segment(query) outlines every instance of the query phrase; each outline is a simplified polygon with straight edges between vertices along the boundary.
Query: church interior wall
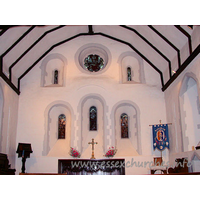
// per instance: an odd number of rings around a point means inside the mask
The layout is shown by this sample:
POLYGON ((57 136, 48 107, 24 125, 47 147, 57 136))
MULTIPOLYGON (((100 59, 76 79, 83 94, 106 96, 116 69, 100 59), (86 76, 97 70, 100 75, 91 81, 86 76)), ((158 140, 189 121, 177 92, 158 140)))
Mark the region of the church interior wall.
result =
MULTIPOLYGON (((31 143, 33 152, 26 162, 26 172, 57 173, 58 169, 58 159, 71 159, 69 152, 71 146, 81 152, 81 158, 88 160, 91 156, 91 147, 88 143, 93 137, 98 143, 95 147, 95 157, 100 160, 111 146, 117 147, 117 152, 114 158, 125 158, 126 164, 126 174, 146 174, 150 173, 148 163, 152 162, 155 157, 161 157, 161 152, 152 148, 152 124, 158 124, 160 119, 163 123, 172 123, 169 127, 170 150, 166 149, 162 152, 163 160, 174 164, 176 158, 187 158, 195 163, 200 163, 200 153, 194 148, 200 141, 200 56, 199 54, 163 93, 160 76, 152 66, 143 59, 127 45, 121 43, 101 35, 85 35, 69 41, 52 49, 26 76, 21 79, 20 89, 21 93, 19 97, 0 77, 0 152, 7 154, 12 168, 16 168, 16 175, 21 171, 21 160, 16 153, 18 143, 31 143), (90 54, 97 54, 103 59, 106 66, 96 73, 88 71, 84 67, 83 60, 90 54), (89 131, 89 110, 91 106, 96 106, 98 115, 97 120, 97 131, 89 131), (129 124, 129 138, 121 138, 121 124, 120 117, 122 113, 127 113, 129 124), (58 117, 62 114, 66 115, 65 139, 58 139, 58 117), (136 162, 134 167, 129 166, 134 162, 136 162), (130 75, 126 74, 130 67, 130 75), (57 73, 57 83, 55 79, 55 73, 57 73)), ((120 26, 94 26, 93 31, 115 36, 120 40, 128 41, 162 71, 165 84, 169 79, 169 63, 138 36, 131 31, 120 26)), ((82 32, 88 33, 88 26, 77 26, 76 30, 72 25, 56 31, 49 33, 35 46, 41 50, 35 51, 36 47, 30 50, 24 58, 18 62, 12 72, 12 82, 17 88, 18 78, 31 64, 30 54, 35 61, 49 48, 58 42, 82 32)), ((141 33, 147 40, 154 41, 154 45, 171 61, 172 75, 179 69, 176 49, 170 48, 168 43, 146 26, 129 26, 141 33)), ((190 55, 188 38, 175 27, 167 26, 154 26, 159 32, 176 46, 180 51, 181 65, 190 55)), ((10 51, 10 53, 2 58, 4 74, 9 78, 9 66, 45 31, 36 26, 35 29, 10 51)), ((1 53, 14 44, 15 38, 19 38, 29 27, 8 29, 5 37, 1 41, 1 53)), ((180 26, 191 35, 192 48, 193 52, 200 43, 200 25, 191 30, 186 26, 180 26)), ((190 169, 190 171, 200 171, 199 164, 190 169)), ((46 26, 44 30, 50 30, 52 26, 46 26)))
MULTIPOLYGON (((161 86, 159 74, 147 63, 141 59, 143 74, 140 83, 134 84, 121 84, 121 74, 122 68, 118 61, 120 56, 125 52, 131 52, 130 48, 124 45, 109 40, 105 38, 98 37, 100 45, 96 42, 97 37, 91 37, 89 41, 78 38, 75 40, 54 49, 27 74, 21 81, 21 93, 19 97, 19 109, 16 145, 20 142, 31 143, 33 152, 27 160, 27 172, 48 172, 57 173, 57 159, 70 159, 69 150, 70 146, 77 148, 82 154, 83 158, 91 158, 91 146, 87 144, 92 137, 99 143, 95 147, 95 157, 98 159, 102 158, 108 148, 113 145, 115 146, 117 140, 118 158, 124 157, 127 161, 131 159, 131 156, 140 160, 140 161, 153 160, 153 156, 160 156, 160 152, 153 151, 152 145, 152 133, 150 125, 159 123, 159 120, 166 121, 166 111, 165 107, 164 94, 161 90, 161 86), (98 74, 84 73, 78 65, 76 54, 82 46, 88 43, 97 43, 96 47, 101 48, 105 47, 109 59, 107 68, 98 74), (55 63, 65 63, 63 69, 64 84, 60 87, 42 86, 42 80, 41 76, 46 75, 43 70, 45 59, 50 60, 51 56, 56 60, 56 55, 60 55, 60 57, 64 57, 67 62, 61 62, 59 58, 55 63), (117 128, 112 125, 113 120, 117 120, 121 112, 127 112, 131 116, 130 120, 135 120, 136 108, 138 108, 137 117, 137 125, 131 124, 130 139, 128 145, 132 148, 123 151, 123 147, 128 144, 118 142, 120 139, 113 131, 117 128), (57 116, 62 112, 66 114, 69 123, 67 132, 72 132, 62 141, 56 139, 56 132, 57 116), (88 110, 91 104, 97 106, 99 115, 98 124, 100 129, 96 132, 88 131, 88 110), (126 103, 116 111, 116 116, 112 115, 112 111, 115 105, 126 100, 137 106, 133 107, 126 103), (48 129, 50 137, 48 142, 47 135, 48 129), (49 151, 47 146, 49 143, 49 151)), ((145 168, 131 168, 128 169, 127 174, 144 173, 149 173, 149 169, 145 168)), ((21 159, 16 157, 16 174, 20 173, 21 165, 21 159)), ((167 153, 163 152, 163 156, 167 159, 167 153)), ((47 74, 52 76, 52 72, 47 74)))
POLYGON ((63 152, 67 151, 69 152, 71 144, 71 117, 71 110, 65 102, 60 101, 56 101, 51 104, 51 108, 49 108, 50 106, 47 107, 45 113, 45 131, 44 146, 42 155, 47 156, 64 156, 63 152), (58 130, 59 116, 61 115, 65 115, 66 119, 65 128, 65 137, 63 138, 58 139, 58 130))
POLYGON ((135 156, 142 155, 141 149, 141 145, 140 128, 141 128, 140 123, 140 112, 136 105, 135 106, 133 102, 123 100, 125 101, 118 102, 117 105, 114 105, 112 111, 111 116, 110 116, 112 120, 112 130, 114 137, 115 146, 117 147, 118 151, 116 155, 120 157, 121 156, 125 155, 130 156, 135 156), (121 138, 121 115, 125 113, 128 117, 128 138, 121 138))
POLYGON ((200 35, 199 34, 200 28, 198 25, 193 31, 191 36, 192 46, 193 50, 197 48, 197 47, 200 43, 200 35))
POLYGON ((18 103, 19 97, 1 78, 0 81, 0 152, 6 154, 7 154, 9 160, 9 164, 11 164, 11 168, 15 168, 16 147, 17 149, 16 142, 17 127, 18 115, 18 103))
POLYGON ((198 55, 182 73, 172 84, 165 92, 165 97, 167 113, 167 119, 169 123, 172 123, 169 130, 170 136, 169 135, 170 141, 170 145, 171 143, 169 154, 170 152, 170 162, 174 163, 176 158, 188 158, 189 161, 191 161, 192 155, 195 153, 200 154, 195 149, 200 140, 199 135, 200 135, 199 122, 199 104, 200 100, 199 96, 200 92, 200 86, 199 82, 200 78, 200 72, 199 68, 200 64, 200 56, 198 55))
POLYGON ((88 97, 83 98, 83 100, 81 104, 81 108, 80 113, 79 111, 81 117, 80 122, 81 120, 80 133, 80 140, 81 146, 82 158, 88 158, 88 154, 89 156, 91 152, 91 147, 88 143, 88 141, 91 141, 93 137, 94 138, 98 141, 98 147, 97 145, 95 149, 96 151, 96 157, 102 157, 103 154, 105 149, 105 138, 104 138, 106 135, 104 127, 106 126, 105 111, 105 104, 102 100, 102 99, 94 95, 94 97, 91 93, 88 97), (90 130, 90 123, 89 121, 90 115, 89 111, 92 106, 95 106, 97 110, 97 130, 90 130))
POLYGON ((67 64, 67 61, 65 57, 60 54, 56 53, 58 54, 51 54, 46 57, 45 58, 42 62, 41 66, 40 67, 42 72, 41 77, 41 86, 44 87, 59 87, 64 86, 65 80, 65 76, 64 78, 65 72, 64 73, 65 68, 64 66, 68 65, 67 64), (58 73, 58 82, 56 85, 54 82, 54 78, 53 80, 54 74, 57 69, 58 73))
POLYGON ((200 118, 199 97, 197 85, 199 85, 198 80, 197 81, 193 78, 192 74, 186 73, 186 74, 182 82, 182 85, 179 96, 179 102, 181 119, 182 133, 182 141, 183 148, 182 146, 183 151, 187 151, 193 147, 197 146, 198 142, 199 140, 200 142, 199 126, 198 121, 199 123, 200 118), (190 134, 193 133, 195 134, 190 134))

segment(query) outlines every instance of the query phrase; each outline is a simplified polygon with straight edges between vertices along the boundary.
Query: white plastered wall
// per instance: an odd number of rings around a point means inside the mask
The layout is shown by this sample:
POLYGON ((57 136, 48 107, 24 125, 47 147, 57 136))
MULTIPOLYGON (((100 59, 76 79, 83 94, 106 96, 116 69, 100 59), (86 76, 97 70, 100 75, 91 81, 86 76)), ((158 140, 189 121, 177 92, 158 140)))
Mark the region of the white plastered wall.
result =
POLYGON ((9 160, 9 164, 11 164, 11 168, 14 169, 15 167, 15 161, 17 145, 16 144, 16 139, 18 115, 18 104, 19 96, 3 81, 0 77, 0 102, 1 100, 0 107, 1 105, 0 112, 0 121, 1 119, 0 126, 1 124, 0 131, 0 152, 6 154, 7 154, 9 160))
POLYGON ((116 146, 118 150, 116 156, 135 156, 139 155, 138 151, 138 146, 140 145, 138 139, 138 122, 136 109, 131 105, 129 104, 123 104, 117 108, 114 118, 115 118, 115 129, 114 129, 116 141, 116 146), (121 115, 122 113, 126 113, 128 116, 128 138, 121 138, 121 115))
POLYGON ((86 100, 82 106, 82 110, 81 108, 82 114, 81 134, 82 142, 82 158, 88 158, 88 154, 89 156, 91 153, 91 145, 90 145, 87 143, 92 141, 92 138, 94 138, 94 141, 98 143, 98 145, 95 145, 95 149, 96 153, 95 155, 96 157, 100 157, 103 155, 104 151, 104 119, 103 115, 104 111, 102 102, 99 100, 93 97, 91 97, 86 100), (95 106, 97 109, 97 131, 90 131, 89 128, 89 110, 91 106, 95 106))
MULTIPOLYGON (((184 139, 184 132, 187 131, 189 124, 193 124, 194 125, 194 129, 199 131, 199 129, 197 130, 197 126, 200 122, 198 122, 194 123, 193 119, 189 117, 189 112, 186 113, 184 110, 190 110, 190 112, 192 108, 183 108, 183 107, 187 105, 182 104, 182 100, 183 100, 181 96, 182 95, 181 90, 184 85, 185 81, 185 77, 190 77, 194 78, 197 82, 196 87, 197 92, 199 93, 200 68, 199 69, 200 63, 200 56, 198 55, 189 65, 182 73, 169 87, 165 92, 166 105, 167 111, 167 119, 169 123, 170 121, 173 125, 169 126, 170 148, 170 164, 174 164, 176 158, 188 158, 191 162, 191 158, 194 153, 200 154, 198 150, 193 150, 192 147, 192 143, 191 143, 188 148, 188 139, 186 136, 184 139), (185 126, 184 127, 185 121, 187 117, 187 126, 185 126), (187 149, 184 150, 184 144, 187 145, 187 149), (182 116, 181 113, 181 108, 182 110, 182 116), (188 115, 186 116, 184 118, 184 115, 188 115)), ((194 131, 190 130, 188 134, 194 134, 194 131)), ((195 100, 197 106, 197 95, 194 96, 195 100)))
POLYGON ((140 83, 141 81, 141 71, 140 73, 142 66, 141 68, 137 59, 131 56, 126 56, 122 61, 122 82, 125 83, 140 83), (127 77, 127 68, 130 67, 131 69, 131 80, 132 81, 128 82, 127 77))
MULTIPOLYGON (((124 52, 132 51, 129 47, 100 36, 89 37, 89 39, 80 37, 54 49, 50 53, 63 55, 67 60, 66 70, 64 70, 65 84, 63 87, 40 87, 42 70, 41 71, 42 60, 21 80, 21 93, 19 99, 19 109, 16 145, 20 142, 31 143, 33 152, 26 162, 26 172, 49 172, 56 173, 58 170, 58 159, 71 159, 70 155, 66 153, 51 154, 51 156, 46 156, 42 154, 44 148, 46 124, 45 119, 45 112, 47 107, 53 102, 60 101, 64 102, 71 107, 71 138, 70 145, 81 151, 81 143, 86 144, 92 138, 86 135, 83 139, 81 134, 91 134, 86 131, 86 127, 81 128, 81 121, 85 123, 81 118, 86 116, 82 112, 86 112, 89 107, 89 103, 93 103, 92 98, 96 97, 96 105, 104 111, 100 111, 102 118, 100 124, 104 124, 103 133, 96 133, 96 138, 100 139, 100 146, 95 145, 96 152, 95 155, 96 159, 104 158, 105 149, 115 144, 115 136, 113 131, 112 118, 112 109, 116 104, 125 100, 133 102, 140 109, 140 122, 139 133, 140 135, 142 155, 136 156, 140 161, 153 160, 153 156, 159 156, 160 154, 152 150, 152 134, 150 124, 157 124, 159 121, 166 122, 166 111, 165 107, 164 94, 161 90, 160 77, 158 73, 146 62, 143 63, 144 71, 145 83, 141 84, 120 84, 121 74, 121 68, 118 62, 120 55, 124 52), (99 43, 110 51, 110 62, 107 69, 96 75, 92 74, 84 73, 77 64, 76 58, 76 54, 79 49, 88 43, 99 43), (87 98, 89 100, 84 103, 82 102, 87 98), (97 148, 103 149, 101 153, 97 148)), ((125 174, 149 173, 149 169, 145 168, 129 168, 125 174)), ((91 158, 91 145, 82 146, 88 150, 83 151, 84 158, 91 158)), ((21 166, 21 159, 16 157, 16 174, 20 172, 21 166)), ((124 156, 126 160, 132 158, 124 156)))
POLYGON ((44 141, 44 148, 43 155, 54 157, 57 156, 65 156, 69 153, 71 144, 70 145, 71 139, 71 113, 68 107, 67 106, 62 104, 62 103, 57 102, 48 110, 46 111, 48 112, 46 122, 47 129, 46 130, 46 137, 44 141), (64 114, 66 117, 65 135, 65 139, 58 139, 58 118, 60 114, 64 114))
POLYGON ((182 134, 182 138, 183 152, 188 151, 193 149, 200 141, 200 110, 199 103, 198 86, 197 88, 198 82, 194 79, 188 74, 187 73, 182 82, 182 85, 181 90, 179 96, 180 109, 182 134))

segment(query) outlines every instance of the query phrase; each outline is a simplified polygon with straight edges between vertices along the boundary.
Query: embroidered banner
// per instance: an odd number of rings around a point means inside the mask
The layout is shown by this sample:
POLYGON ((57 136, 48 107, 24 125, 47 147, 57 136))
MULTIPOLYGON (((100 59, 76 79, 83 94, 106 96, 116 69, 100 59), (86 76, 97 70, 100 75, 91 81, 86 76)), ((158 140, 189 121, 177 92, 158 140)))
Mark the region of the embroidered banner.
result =
POLYGON ((152 126, 153 138, 153 145, 154 151, 157 147, 157 149, 162 151, 166 148, 170 149, 169 148, 169 144, 168 129, 168 125, 166 124, 162 124, 158 125, 154 125, 152 126))

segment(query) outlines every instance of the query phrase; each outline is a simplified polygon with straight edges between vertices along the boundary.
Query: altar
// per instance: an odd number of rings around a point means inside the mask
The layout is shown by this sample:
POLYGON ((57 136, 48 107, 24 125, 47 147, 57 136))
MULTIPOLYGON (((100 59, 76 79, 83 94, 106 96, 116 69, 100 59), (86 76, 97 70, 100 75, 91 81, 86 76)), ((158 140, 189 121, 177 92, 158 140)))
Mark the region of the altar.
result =
POLYGON ((125 159, 59 159, 58 162, 58 172, 59 174, 78 175, 125 175, 125 159))

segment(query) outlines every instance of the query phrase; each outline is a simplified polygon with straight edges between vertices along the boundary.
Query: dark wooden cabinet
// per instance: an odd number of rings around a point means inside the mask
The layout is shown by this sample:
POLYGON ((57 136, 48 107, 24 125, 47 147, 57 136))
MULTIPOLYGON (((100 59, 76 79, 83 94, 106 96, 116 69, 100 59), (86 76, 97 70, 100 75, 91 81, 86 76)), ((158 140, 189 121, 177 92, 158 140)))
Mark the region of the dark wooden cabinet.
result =
POLYGON ((176 164, 176 165, 173 169, 172 167, 168 169, 168 172, 169 174, 174 173, 186 173, 184 174, 188 173, 188 159, 186 158, 178 158, 175 160, 176 164))
POLYGON ((125 175, 125 159, 62 159, 58 160, 58 173, 63 174, 67 173, 69 175, 125 175))
POLYGON ((15 175, 15 171, 17 170, 14 169, 10 169, 9 161, 6 154, 4 154, 0 153, 0 175, 15 175))

